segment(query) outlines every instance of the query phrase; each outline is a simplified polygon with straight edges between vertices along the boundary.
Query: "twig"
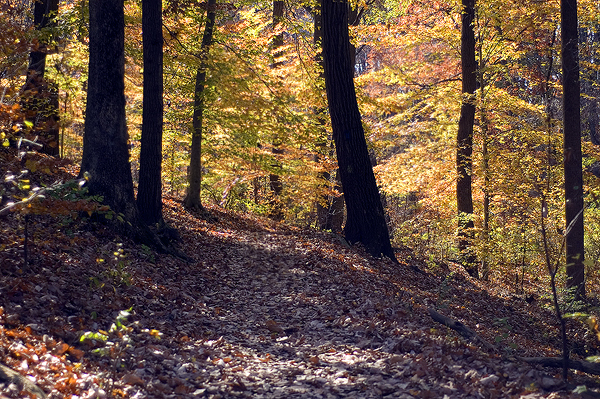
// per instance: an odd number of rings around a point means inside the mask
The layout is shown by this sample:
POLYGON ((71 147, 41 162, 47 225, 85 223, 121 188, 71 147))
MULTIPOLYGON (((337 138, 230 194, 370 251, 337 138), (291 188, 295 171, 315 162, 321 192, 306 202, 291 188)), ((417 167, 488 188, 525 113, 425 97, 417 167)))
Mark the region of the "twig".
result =
POLYGON ((45 188, 43 188, 36 191, 28 197, 22 200, 21 201, 8 203, 4 208, 0 209, 0 216, 2 216, 6 214, 13 208, 20 205, 31 202, 32 200, 41 195, 45 193, 48 190, 45 188))

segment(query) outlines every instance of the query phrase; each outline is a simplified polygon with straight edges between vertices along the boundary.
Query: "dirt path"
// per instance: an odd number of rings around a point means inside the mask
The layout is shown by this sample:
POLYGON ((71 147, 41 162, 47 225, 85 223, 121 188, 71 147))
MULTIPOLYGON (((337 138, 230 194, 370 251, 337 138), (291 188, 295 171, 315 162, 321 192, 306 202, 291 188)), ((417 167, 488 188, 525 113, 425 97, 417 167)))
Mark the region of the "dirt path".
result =
MULTIPOLYGON (((335 235, 276 225, 268 221, 214 211, 220 222, 207 223, 184 211, 178 203, 168 199, 165 210, 169 222, 178 227, 182 236, 181 247, 195 262, 185 263, 118 239, 97 225, 92 233, 84 224, 61 229, 56 222, 40 219, 36 227, 38 234, 30 268, 19 272, 17 263, 6 266, 0 281, 4 304, 0 322, 0 355, 9 367, 28 375, 52 397, 131 397, 135 398, 186 397, 229 398, 437 398, 578 397, 564 389, 552 370, 536 369, 510 359, 513 353, 542 355, 552 353, 553 340, 543 340, 540 328, 548 328, 549 315, 517 299, 488 294, 461 272, 441 269, 434 275, 404 252, 400 265, 376 259, 346 245, 335 235), (429 305, 464 322, 492 343, 501 335, 497 353, 486 354, 450 330, 434 323, 426 312, 429 305), (115 333, 108 330, 120 311, 132 308, 115 333), (56 229, 52 240, 41 240, 43 230, 56 229), (90 338, 80 343, 80 337, 87 332, 90 338)), ((0 382, 1 393, 8 397, 20 397, 19 387, 0 382)))

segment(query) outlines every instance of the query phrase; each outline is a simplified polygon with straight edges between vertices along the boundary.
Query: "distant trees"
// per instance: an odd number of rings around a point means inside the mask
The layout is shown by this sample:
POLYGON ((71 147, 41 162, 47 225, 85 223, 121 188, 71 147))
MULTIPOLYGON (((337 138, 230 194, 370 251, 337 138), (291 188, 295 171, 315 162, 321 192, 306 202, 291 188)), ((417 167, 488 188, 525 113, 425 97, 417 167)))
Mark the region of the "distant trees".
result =
MULTIPOLYGON (((363 242, 373 254, 391 253, 378 191, 385 192, 395 243, 443 258, 459 258, 471 275, 478 275, 477 262, 489 263, 490 279, 518 270, 521 281, 541 263, 538 229, 540 197, 546 202, 550 242, 562 240, 558 228, 570 225, 567 249, 569 286, 578 287, 583 278, 582 192, 588 192, 585 224, 595 230, 600 221, 592 173, 581 175, 581 152, 586 153, 585 164, 595 169, 600 149, 581 139, 576 68, 591 82, 597 78, 598 34, 590 0, 579 0, 579 35, 586 40, 579 65, 573 39, 557 35, 574 34, 571 28, 558 28, 559 4, 535 2, 526 6, 499 0, 484 3, 468 0, 459 3, 408 2, 405 9, 370 8, 364 12, 347 10, 349 1, 323 1, 324 40, 317 6, 271 0, 242 6, 208 0, 198 8, 185 1, 164 3, 165 117, 161 120, 160 23, 149 26, 147 7, 152 4, 160 18, 159 3, 143 1, 124 8, 134 22, 141 14, 142 24, 130 23, 126 39, 127 135, 122 110, 122 73, 122 55, 102 42, 115 39, 114 24, 100 21, 97 13, 115 2, 91 3, 90 77, 87 81, 85 9, 68 2, 59 9, 57 23, 45 31, 62 38, 79 38, 50 47, 24 44, 31 37, 44 38, 23 22, 23 40, 1 38, 0 52, 5 55, 0 74, 12 82, 0 106, 7 122, 5 145, 14 145, 19 135, 34 141, 38 125, 31 127, 32 118, 11 118, 17 111, 25 113, 23 78, 29 65, 31 77, 45 55, 47 59, 46 77, 60 83, 59 97, 71 155, 79 156, 82 115, 76 111, 82 83, 89 89, 82 165, 90 174, 90 192, 102 195, 115 211, 133 214, 127 146, 136 162, 140 125, 142 131, 137 208, 141 218, 151 225, 160 221, 161 125, 169 162, 161 165, 174 196, 186 189, 185 205, 202 210, 202 199, 225 207, 338 231, 344 214, 333 207, 335 162, 337 162, 348 207, 345 231, 350 242, 363 242), (364 71, 353 77, 352 50, 340 25, 350 19, 368 22, 351 27, 364 71), (154 56, 144 47, 144 67, 139 44, 155 32, 154 56), (319 54, 320 42, 325 48, 324 75, 319 54), (329 98, 330 118, 325 110, 324 90, 329 98), (560 166, 564 126, 564 169, 560 166), (563 44, 563 64, 555 61, 563 44), (563 105, 559 82, 565 83, 563 105), (142 72, 146 92, 142 103, 142 72), (377 155, 377 167, 367 160, 377 155), (192 140, 191 159, 186 150, 192 140), (290 8, 282 19, 283 5, 290 8), (564 124, 557 120, 564 110, 564 124), (460 13, 463 25, 455 24, 460 13)), ((593 142, 598 142, 595 110, 598 95, 592 83, 586 83, 583 120, 593 142)), ((590 236, 585 241, 588 262, 596 259, 600 244, 590 236)), ((563 3, 563 24, 578 18, 564 13, 575 5, 563 3)), ((0 25, 10 27, 10 17, 0 21, 0 25)), ((36 2, 36 8, 56 0, 36 2)))
MULTIPOLYGON (((47 40, 40 40, 30 53, 26 81, 24 89, 24 108, 27 112, 27 117, 32 118, 36 132, 41 136, 44 146, 41 151, 54 156, 59 155, 58 96, 58 89, 55 84, 45 79, 46 60, 50 44, 47 40)), ((39 31, 52 26, 52 22, 56 17, 59 6, 59 0, 38 0, 33 2, 33 13, 35 29, 39 31)))
POLYGON ((216 0, 208 0, 207 7, 207 13, 201 45, 199 53, 200 63, 196 74, 194 96, 194 105, 192 125, 192 138, 189 173, 189 184, 184 202, 186 207, 202 211, 204 211, 201 200, 201 181, 202 177, 201 164, 201 158, 203 119, 203 114, 205 105, 204 92, 206 83, 208 51, 212 42, 216 13, 216 0))
POLYGON ((137 201, 141 221, 148 225, 162 223, 162 178, 161 173, 162 151, 163 111, 163 46, 162 23, 162 0, 142 0, 143 68, 143 114, 140 159, 140 168, 137 201))
POLYGON ((370 161, 360 114, 357 102, 353 79, 354 74, 348 28, 349 1, 322 0, 321 5, 325 82, 338 163, 347 211, 347 219, 345 227, 345 237, 351 243, 361 242, 373 256, 384 255, 396 260, 390 241, 382 204, 370 161))

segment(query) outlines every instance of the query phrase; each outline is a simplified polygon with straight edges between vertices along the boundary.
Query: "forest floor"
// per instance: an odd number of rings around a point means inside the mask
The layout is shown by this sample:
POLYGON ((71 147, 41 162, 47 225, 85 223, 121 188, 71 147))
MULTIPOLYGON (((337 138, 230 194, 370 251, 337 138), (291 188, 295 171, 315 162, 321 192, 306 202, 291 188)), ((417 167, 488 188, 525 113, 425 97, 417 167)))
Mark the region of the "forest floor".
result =
MULTIPOLYGON (((337 234, 293 227, 252 216, 210 208, 215 220, 207 221, 185 210, 178 199, 165 198, 165 220, 180 231, 179 249, 193 259, 189 262, 153 251, 117 235, 104 224, 86 219, 33 215, 29 217, 28 265, 23 263, 24 217, 16 212, 0 218, 0 361, 38 385, 50 398, 195 398, 544 398, 597 397, 598 379, 579 372, 571 372, 568 386, 562 383, 560 370, 531 366, 516 359, 520 356, 559 356, 558 326, 540 287, 527 286, 518 296, 512 287, 473 280, 454 264, 429 264, 415 257, 408 248, 397 252, 400 264, 371 257, 358 246, 351 247, 337 234), (432 320, 428 308, 464 323, 490 345, 466 341, 458 333, 432 320), (573 393, 576 386, 587 386, 587 393, 573 393)), ((592 353, 594 342, 578 321, 569 324, 575 352, 592 353)), ((0 380, 0 399, 25 396, 22 385, 0 380)))

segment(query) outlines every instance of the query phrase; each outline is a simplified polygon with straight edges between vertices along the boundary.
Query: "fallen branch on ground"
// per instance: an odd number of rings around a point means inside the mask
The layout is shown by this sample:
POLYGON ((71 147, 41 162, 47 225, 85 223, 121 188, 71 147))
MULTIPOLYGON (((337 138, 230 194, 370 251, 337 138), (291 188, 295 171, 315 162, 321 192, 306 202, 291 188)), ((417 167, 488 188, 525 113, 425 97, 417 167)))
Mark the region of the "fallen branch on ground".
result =
POLYGON ((447 317, 430 308, 429 307, 428 311, 433 320, 450 328, 458 332, 460 335, 469 340, 479 343, 488 349, 495 350, 496 348, 491 344, 479 337, 476 333, 460 322, 447 317))
MULTIPOLYGON (((27 392, 31 395, 41 399, 47 398, 47 396, 42 389, 35 384, 26 377, 13 370, 7 366, 0 364, 0 382, 11 383, 15 384, 19 389, 27 392)), ((0 395, 3 399, 6 396, 0 395)))
MULTIPOLYGON (((547 367, 551 367, 562 368, 565 360, 561 357, 518 357, 519 360, 532 364, 538 364, 547 367)), ((569 359, 568 368, 581 371, 587 373, 596 375, 600 375, 600 363, 595 363, 571 359, 569 359)))

